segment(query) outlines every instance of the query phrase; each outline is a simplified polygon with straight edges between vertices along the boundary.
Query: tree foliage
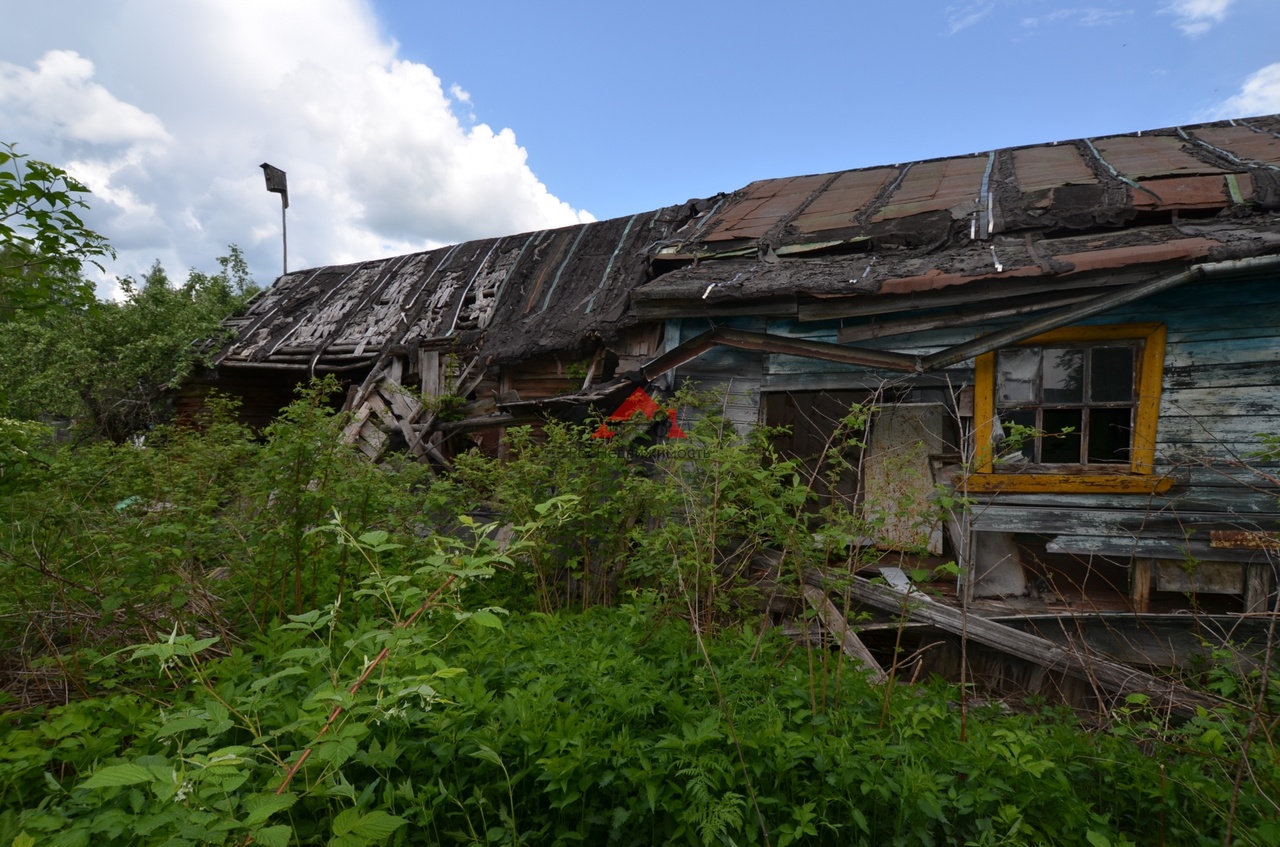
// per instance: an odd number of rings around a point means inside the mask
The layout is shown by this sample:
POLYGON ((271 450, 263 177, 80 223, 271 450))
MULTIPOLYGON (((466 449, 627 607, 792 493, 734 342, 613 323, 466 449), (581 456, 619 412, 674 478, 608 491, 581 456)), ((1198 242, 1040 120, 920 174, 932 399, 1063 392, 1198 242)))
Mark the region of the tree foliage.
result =
POLYGON ((25 312, 42 312, 52 307, 83 307, 93 302, 93 285, 80 275, 85 261, 101 269, 99 259, 116 255, 105 237, 86 227, 79 213, 88 207, 83 198, 89 190, 59 167, 19 154, 14 143, 0 143, 0 321, 25 312))
POLYGON ((8 417, 30 419, 55 418, 77 419, 90 435, 120 440, 166 419, 165 394, 215 351, 222 320, 243 305, 257 291, 240 250, 232 244, 227 255, 218 258, 219 270, 211 274, 191 269, 184 284, 174 287, 158 261, 142 280, 122 279, 125 298, 118 302, 100 302, 86 308, 23 313, 0 325, 0 395, 8 417))

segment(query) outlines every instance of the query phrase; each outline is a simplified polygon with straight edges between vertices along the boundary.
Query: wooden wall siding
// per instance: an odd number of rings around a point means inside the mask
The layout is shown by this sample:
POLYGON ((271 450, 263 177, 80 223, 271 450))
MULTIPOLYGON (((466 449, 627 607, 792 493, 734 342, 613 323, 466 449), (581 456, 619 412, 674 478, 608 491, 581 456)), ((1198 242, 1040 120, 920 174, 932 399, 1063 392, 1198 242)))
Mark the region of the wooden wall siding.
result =
POLYGON ((589 365, 584 361, 568 361, 549 356, 525 361, 502 368, 502 383, 504 391, 515 391, 519 400, 536 400, 572 394, 580 390, 586 373, 579 373, 589 365))
MULTIPOLYGON (((764 356, 758 352, 722 347, 716 347, 677 369, 675 376, 675 387, 689 387, 723 399, 722 412, 740 433, 747 433, 761 422, 761 407, 762 367, 764 356)), ((706 321, 693 320, 680 323, 677 331, 667 333, 683 342, 707 330, 706 321)), ((762 331, 764 327, 763 319, 741 319, 729 323, 736 328, 762 331)), ((692 410, 679 409, 678 422, 692 422, 692 410)))
POLYGON ((830 461, 819 463, 820 459, 836 449, 832 444, 833 433, 853 405, 867 402, 872 394, 866 391, 832 390, 828 391, 769 392, 762 394, 763 420, 768 426, 786 428, 773 442, 781 454, 804 461, 816 499, 806 506, 811 511, 817 511, 829 505, 833 496, 851 506, 858 501, 859 489, 856 470, 861 462, 861 449, 851 444, 838 453, 852 468, 840 475, 833 492, 828 482, 828 475, 832 469, 830 461))

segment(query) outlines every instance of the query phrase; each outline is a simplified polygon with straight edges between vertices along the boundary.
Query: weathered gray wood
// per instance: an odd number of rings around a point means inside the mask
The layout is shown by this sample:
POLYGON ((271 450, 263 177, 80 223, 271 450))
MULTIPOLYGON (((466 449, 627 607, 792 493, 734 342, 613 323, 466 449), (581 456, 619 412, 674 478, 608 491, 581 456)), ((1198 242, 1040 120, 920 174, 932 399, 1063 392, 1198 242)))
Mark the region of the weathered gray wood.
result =
POLYGON ((1245 566, 1240 564, 1217 562, 1191 562, 1175 560, 1154 560, 1155 590, 1201 594, 1216 594, 1243 595, 1245 590, 1245 566))
POLYGON ((1128 666, 1085 654, 992 621, 968 615, 937 602, 918 592, 903 594, 856 576, 850 580, 852 596, 859 601, 891 613, 903 614, 913 620, 930 624, 951 634, 966 637, 978 643, 1085 681, 1094 686, 1106 705, 1104 694, 1119 700, 1131 694, 1144 694, 1152 707, 1187 717, 1195 716, 1197 708, 1212 709, 1222 705, 1222 701, 1168 680, 1162 680, 1128 666))
POLYGON ((1245 613, 1259 613, 1267 611, 1269 603, 1269 588, 1271 584, 1271 575, 1275 566, 1271 561, 1266 563, 1246 565, 1245 606, 1245 613))
POLYGON ((1186 560, 1248 563, 1267 561, 1266 551, 1238 549, 1213 549, 1206 540, 1180 540, 1118 535, 1111 536, 1062 534, 1052 537, 1046 544, 1046 551, 1053 553, 1064 553, 1078 555, 1099 555, 1123 560, 1135 557, 1186 560))
POLYGON ((1275 528, 1273 516, 1225 514, 1220 512, 1167 511, 1140 509, 1105 509, 1037 508, 997 504, 975 506, 972 511, 972 526, 979 531, 1030 532, 1047 534, 1110 535, 1125 533, 1147 537, 1185 538, 1193 528, 1265 530, 1275 528))
POLYGON ((818 615, 827 631, 839 638, 842 649, 846 654, 872 673, 869 678, 873 685, 885 681, 886 674, 878 662, 849 626, 846 616, 841 614, 822 589, 811 585, 805 585, 803 589, 806 599, 818 615))
POLYGON ((1028 593, 1026 575, 1021 562, 1018 548, 1011 533, 999 532, 972 532, 970 538, 968 568, 970 578, 966 581, 970 596, 982 598, 1017 596, 1024 596, 1028 593))

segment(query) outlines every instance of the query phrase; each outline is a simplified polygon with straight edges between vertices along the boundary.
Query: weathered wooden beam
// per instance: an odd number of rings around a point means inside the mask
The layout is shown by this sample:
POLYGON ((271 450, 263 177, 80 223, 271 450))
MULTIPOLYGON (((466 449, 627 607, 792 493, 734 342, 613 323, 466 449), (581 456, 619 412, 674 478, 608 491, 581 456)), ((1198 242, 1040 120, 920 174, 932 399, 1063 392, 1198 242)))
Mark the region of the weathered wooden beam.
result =
POLYGON ((815 586, 805 585, 803 589, 805 597, 818 615, 827 631, 839 638, 842 649, 846 654, 871 672, 870 680, 874 685, 882 682, 888 677, 878 662, 849 626, 846 615, 841 614, 823 590, 815 586))
MULTIPOLYGON (((851 596, 863 603, 931 625, 951 634, 968 638, 977 643, 1042 666, 1047 670, 1064 673, 1093 685, 1100 694, 1104 692, 1118 699, 1134 694, 1144 695, 1152 707, 1187 717, 1195 716, 1197 708, 1212 709, 1223 705, 1223 701, 1172 681, 1160 679, 1126 665, 1078 652, 1008 626, 962 612, 940 603, 917 591, 905 594, 856 576, 849 579, 851 596)), ((813 575, 807 580, 822 585, 826 579, 820 575, 813 575)))

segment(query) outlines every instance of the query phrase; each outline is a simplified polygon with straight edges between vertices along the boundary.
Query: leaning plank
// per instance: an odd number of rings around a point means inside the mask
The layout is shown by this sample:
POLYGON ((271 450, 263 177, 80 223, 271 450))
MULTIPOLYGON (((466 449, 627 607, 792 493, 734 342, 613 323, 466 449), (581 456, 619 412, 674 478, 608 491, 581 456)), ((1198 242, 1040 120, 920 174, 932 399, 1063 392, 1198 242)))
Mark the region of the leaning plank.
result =
POLYGON ((886 674, 875 658, 848 625, 847 618, 841 614, 823 590, 811 585, 804 585, 804 596, 820 617, 826 630, 839 638, 842 648, 847 655, 872 672, 870 680, 874 685, 885 680, 886 674))
MULTIPOLYGON (((937 602, 915 590, 907 596, 888 587, 876 585, 861 577, 853 577, 851 584, 852 596, 859 601, 893 613, 904 613, 913 620, 930 624, 951 634, 965 636, 978 643, 1085 681, 1116 697, 1137 694, 1146 695, 1151 706, 1186 717, 1195 716, 1197 708, 1212 709, 1222 705, 1222 701, 1174 682, 1157 678, 1128 666, 1091 655, 1087 656, 1044 639, 995 622, 970 615, 967 620, 960 611, 937 602)), ((809 579, 820 584, 824 581, 820 574, 809 579)))

